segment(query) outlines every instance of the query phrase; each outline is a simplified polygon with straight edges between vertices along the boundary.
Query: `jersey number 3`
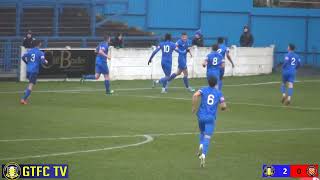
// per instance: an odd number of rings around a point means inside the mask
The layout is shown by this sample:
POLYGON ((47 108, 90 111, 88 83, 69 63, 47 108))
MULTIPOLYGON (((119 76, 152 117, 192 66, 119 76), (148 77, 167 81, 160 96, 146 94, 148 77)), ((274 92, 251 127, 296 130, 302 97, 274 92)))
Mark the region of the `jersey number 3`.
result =
POLYGON ((207 103, 209 105, 213 105, 214 103, 214 95, 210 94, 209 96, 208 94, 207 103))
POLYGON ((35 54, 31 54, 31 61, 34 62, 35 60, 35 54))

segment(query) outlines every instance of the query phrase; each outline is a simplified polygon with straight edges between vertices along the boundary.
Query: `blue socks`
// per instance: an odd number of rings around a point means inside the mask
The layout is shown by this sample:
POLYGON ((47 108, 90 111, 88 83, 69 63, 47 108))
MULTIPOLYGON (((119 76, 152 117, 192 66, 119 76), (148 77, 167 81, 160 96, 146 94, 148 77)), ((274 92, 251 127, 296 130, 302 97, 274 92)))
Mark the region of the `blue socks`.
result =
POLYGON ((281 87, 281 92, 282 94, 286 94, 286 89, 285 84, 282 84, 281 87))
POLYGON ((183 77, 183 81, 184 83, 186 88, 190 88, 189 87, 188 77, 186 76, 183 77))
POLYGON ((23 97, 24 100, 28 99, 28 98, 31 94, 31 90, 27 88, 25 91, 25 93, 23 97))
POLYGON ((199 144, 203 144, 204 136, 204 134, 202 133, 200 133, 199 138, 199 144))
POLYGON ((293 88, 288 88, 288 96, 292 96, 293 94, 293 88))
POLYGON ((162 83, 163 88, 166 88, 168 80, 170 77, 164 77, 160 79, 159 82, 161 85, 162 83))
POLYGON ((169 81, 170 81, 176 78, 177 75, 175 74, 177 73, 173 73, 168 80, 169 81))
POLYGON ((110 91, 110 81, 109 80, 105 80, 104 82, 106 91, 108 94, 110 91))
POLYGON ((219 80, 218 83, 218 88, 221 92, 223 84, 222 80, 219 80))
POLYGON ((210 136, 205 135, 203 139, 203 148, 202 153, 205 155, 207 155, 208 150, 210 142, 210 136))
POLYGON ((96 79, 95 75, 84 75, 83 78, 86 79, 90 79, 95 80, 96 79))

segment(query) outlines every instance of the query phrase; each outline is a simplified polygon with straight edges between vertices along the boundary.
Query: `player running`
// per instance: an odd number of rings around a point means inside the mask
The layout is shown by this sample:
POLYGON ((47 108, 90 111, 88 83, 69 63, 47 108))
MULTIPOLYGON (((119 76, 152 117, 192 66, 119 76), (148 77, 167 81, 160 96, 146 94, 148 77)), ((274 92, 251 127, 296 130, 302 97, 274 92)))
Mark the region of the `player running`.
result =
POLYGON ((22 60, 26 63, 27 67, 27 77, 29 81, 28 87, 26 89, 24 93, 24 95, 20 101, 21 104, 26 105, 28 104, 28 99, 31 94, 33 87, 36 83, 37 82, 37 78, 41 64, 47 64, 48 62, 45 58, 44 53, 38 49, 41 47, 41 41, 37 40, 33 41, 33 43, 35 47, 31 49, 26 53, 22 56, 22 60))
POLYGON ((219 90, 221 90, 223 85, 222 81, 224 76, 225 70, 225 57, 227 57, 228 61, 232 64, 232 68, 236 67, 235 66, 229 53, 230 52, 229 48, 225 45, 224 40, 224 38, 220 37, 219 37, 217 42, 218 42, 219 47, 218 52, 222 55, 223 59, 223 65, 221 66, 220 73, 220 81, 218 81, 219 86, 219 90))
POLYGON ((109 69, 107 63, 107 59, 110 60, 111 60, 111 56, 109 55, 108 54, 110 38, 107 34, 104 38, 104 41, 99 44, 96 49, 97 56, 96 57, 95 75, 85 75, 80 79, 81 83, 88 79, 95 80, 99 79, 100 75, 103 74, 105 79, 104 83, 106 91, 106 94, 109 95, 113 94, 115 92, 112 90, 110 90, 110 84, 109 69))
POLYGON ((176 52, 185 53, 187 52, 185 51, 183 52, 178 49, 175 44, 171 40, 171 34, 166 34, 165 37, 165 41, 160 43, 156 50, 154 50, 150 58, 149 57, 148 66, 152 61, 153 58, 161 49, 162 53, 162 57, 161 64, 165 77, 164 77, 159 80, 153 81, 153 87, 157 86, 155 85, 158 84, 162 84, 162 89, 161 93, 167 93, 167 83, 169 78, 170 78, 172 67, 172 54, 175 49, 176 52))
POLYGON ((226 110, 227 106, 224 100, 224 97, 221 91, 215 88, 217 83, 217 79, 213 75, 208 81, 209 87, 204 87, 199 90, 193 95, 192 104, 192 112, 195 113, 198 105, 199 97, 201 97, 201 101, 197 113, 198 122, 200 133, 200 139, 198 156, 200 160, 200 166, 203 167, 205 166, 205 159, 207 155, 209 146, 210 140, 214 132, 215 126, 216 116, 219 103, 222 111, 226 110))
POLYGON ((215 43, 212 47, 212 51, 211 53, 207 55, 207 57, 204 62, 203 65, 203 67, 207 67, 207 77, 208 81, 211 77, 215 77, 216 80, 217 78, 217 85, 219 90, 221 90, 219 82, 221 81, 220 77, 222 76, 220 75, 222 67, 220 66, 224 66, 223 59, 222 55, 218 52, 218 45, 216 44, 215 43))
POLYGON ((295 45, 293 44, 289 44, 288 47, 288 53, 286 54, 282 68, 282 84, 281 86, 282 98, 281 102, 286 105, 289 105, 291 102, 291 98, 293 94, 293 85, 295 81, 296 74, 296 70, 300 67, 301 63, 301 60, 299 56, 294 52, 295 50, 295 45), (287 85, 287 90, 286 87, 286 83, 287 85))
POLYGON ((192 55, 190 52, 191 42, 188 38, 187 34, 186 33, 182 33, 181 35, 181 39, 179 39, 176 43, 176 45, 181 52, 179 52, 178 61, 178 68, 177 72, 172 74, 169 79, 168 81, 170 82, 172 80, 176 78, 176 76, 180 75, 182 73, 184 74, 183 81, 188 91, 192 92, 196 91, 190 86, 189 85, 188 77, 187 60, 187 52, 189 52, 192 57, 192 55))

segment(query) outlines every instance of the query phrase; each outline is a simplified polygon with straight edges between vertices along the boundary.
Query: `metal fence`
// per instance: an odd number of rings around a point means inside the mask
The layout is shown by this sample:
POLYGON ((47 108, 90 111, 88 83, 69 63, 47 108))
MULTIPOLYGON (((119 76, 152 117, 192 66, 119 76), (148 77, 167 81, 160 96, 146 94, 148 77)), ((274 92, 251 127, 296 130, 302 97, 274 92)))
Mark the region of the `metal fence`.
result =
POLYGON ((15 41, 1 41, 0 39, 0 75, 7 77, 16 77, 16 74, 17 76, 19 66, 21 53, 20 51, 21 42, 15 41))

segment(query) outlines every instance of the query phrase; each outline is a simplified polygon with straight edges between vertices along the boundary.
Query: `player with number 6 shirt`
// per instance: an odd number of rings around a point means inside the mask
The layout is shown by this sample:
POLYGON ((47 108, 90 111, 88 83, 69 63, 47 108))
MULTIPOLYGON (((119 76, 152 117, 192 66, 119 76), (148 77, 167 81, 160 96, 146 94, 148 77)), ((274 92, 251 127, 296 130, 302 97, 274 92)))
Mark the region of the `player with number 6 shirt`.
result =
POLYGON ((222 92, 215 87, 217 84, 217 79, 214 75, 208 79, 209 86, 204 87, 199 90, 193 95, 192 104, 192 111, 194 114, 197 110, 197 115, 200 134, 199 139, 200 139, 198 156, 200 160, 200 166, 203 167, 205 166, 205 159, 207 155, 209 146, 210 140, 214 132, 218 106, 220 105, 221 110, 226 110, 227 107, 222 92), (201 97, 200 106, 197 108, 199 97, 201 97))

